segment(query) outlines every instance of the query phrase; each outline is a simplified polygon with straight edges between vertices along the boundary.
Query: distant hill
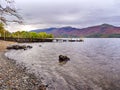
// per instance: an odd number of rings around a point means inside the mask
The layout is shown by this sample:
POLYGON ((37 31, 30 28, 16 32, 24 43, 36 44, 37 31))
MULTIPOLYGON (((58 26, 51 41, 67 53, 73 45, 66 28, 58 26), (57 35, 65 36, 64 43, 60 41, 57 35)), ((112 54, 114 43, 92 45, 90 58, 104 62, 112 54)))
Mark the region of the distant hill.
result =
POLYGON ((118 27, 111 25, 107 24, 103 24, 101 25, 93 26, 85 28, 80 29, 78 28, 74 28, 69 26, 69 27, 54 28, 50 28, 42 29, 32 30, 32 32, 38 32, 36 33, 40 32, 44 32, 54 34, 55 37, 92 37, 90 38, 99 37, 104 37, 102 38, 109 37, 120 37, 120 27, 118 27))

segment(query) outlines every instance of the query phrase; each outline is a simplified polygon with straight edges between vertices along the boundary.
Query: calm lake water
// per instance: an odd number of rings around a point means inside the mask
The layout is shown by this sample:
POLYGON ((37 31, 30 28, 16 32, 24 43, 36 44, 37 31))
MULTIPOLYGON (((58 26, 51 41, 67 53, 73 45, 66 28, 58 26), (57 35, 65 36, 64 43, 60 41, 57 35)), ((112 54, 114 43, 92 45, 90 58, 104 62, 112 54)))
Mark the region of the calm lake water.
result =
POLYGON ((29 72, 31 72, 35 73, 38 77, 42 79, 43 83, 48 84, 48 90, 120 90, 120 39, 94 39, 90 38, 92 39, 84 39, 84 42, 73 42, 53 43, 34 43, 28 44, 33 46, 33 48, 28 50, 12 50, 6 53, 6 56, 17 61, 17 63, 23 64, 24 63, 27 67, 29 70, 29 72), (71 60, 65 63, 59 63, 58 60, 58 56, 61 55, 65 55, 69 57, 71 60), (43 45, 40 48, 39 45, 43 45))

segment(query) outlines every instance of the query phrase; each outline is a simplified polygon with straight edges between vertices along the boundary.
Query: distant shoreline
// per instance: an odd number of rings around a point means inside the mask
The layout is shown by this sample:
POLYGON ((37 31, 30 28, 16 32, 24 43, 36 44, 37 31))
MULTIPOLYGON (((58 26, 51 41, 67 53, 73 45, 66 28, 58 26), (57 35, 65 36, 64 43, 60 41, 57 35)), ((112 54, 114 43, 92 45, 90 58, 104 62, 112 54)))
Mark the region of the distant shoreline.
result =
POLYGON ((5 37, 0 37, 0 40, 9 41, 21 43, 34 42, 53 42, 53 39, 51 38, 40 39, 38 38, 15 38, 7 37, 3 38, 5 37))
POLYGON ((9 41, 11 41, 21 43, 27 43, 40 42, 55 42, 53 41, 58 42, 60 41, 65 42, 81 42, 84 40, 80 38, 42 38, 44 39, 36 38, 13 38, 9 37, 3 38, 5 37, 0 37, 0 40, 9 41))

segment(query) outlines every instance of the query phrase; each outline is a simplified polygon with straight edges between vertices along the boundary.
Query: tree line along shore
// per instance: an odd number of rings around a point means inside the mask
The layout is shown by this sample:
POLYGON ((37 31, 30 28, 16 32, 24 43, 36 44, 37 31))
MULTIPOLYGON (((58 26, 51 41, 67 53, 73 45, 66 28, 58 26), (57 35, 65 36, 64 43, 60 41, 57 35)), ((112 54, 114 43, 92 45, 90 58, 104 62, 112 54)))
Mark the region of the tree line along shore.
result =
POLYGON ((12 33, 7 30, 5 30, 4 25, 3 23, 0 23, 0 37, 9 38, 28 38, 37 39, 41 39, 52 38, 55 36, 52 34, 48 34, 45 32, 36 33, 36 32, 20 31, 12 32, 12 33))

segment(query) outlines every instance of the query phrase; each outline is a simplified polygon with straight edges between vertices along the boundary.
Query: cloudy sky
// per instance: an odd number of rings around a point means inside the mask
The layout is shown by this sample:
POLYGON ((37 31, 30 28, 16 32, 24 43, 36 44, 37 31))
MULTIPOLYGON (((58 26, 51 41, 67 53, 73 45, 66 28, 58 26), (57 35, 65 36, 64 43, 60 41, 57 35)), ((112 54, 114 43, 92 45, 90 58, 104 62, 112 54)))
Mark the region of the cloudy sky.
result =
POLYGON ((20 25, 12 24, 6 27, 11 31, 24 30, 31 30, 39 28, 57 27, 70 26, 76 27, 78 28, 89 27, 87 26, 98 25, 104 23, 106 23, 118 26, 120 25, 120 0, 15 0, 16 2, 16 7, 18 8, 21 15, 24 19, 24 25, 20 25))

